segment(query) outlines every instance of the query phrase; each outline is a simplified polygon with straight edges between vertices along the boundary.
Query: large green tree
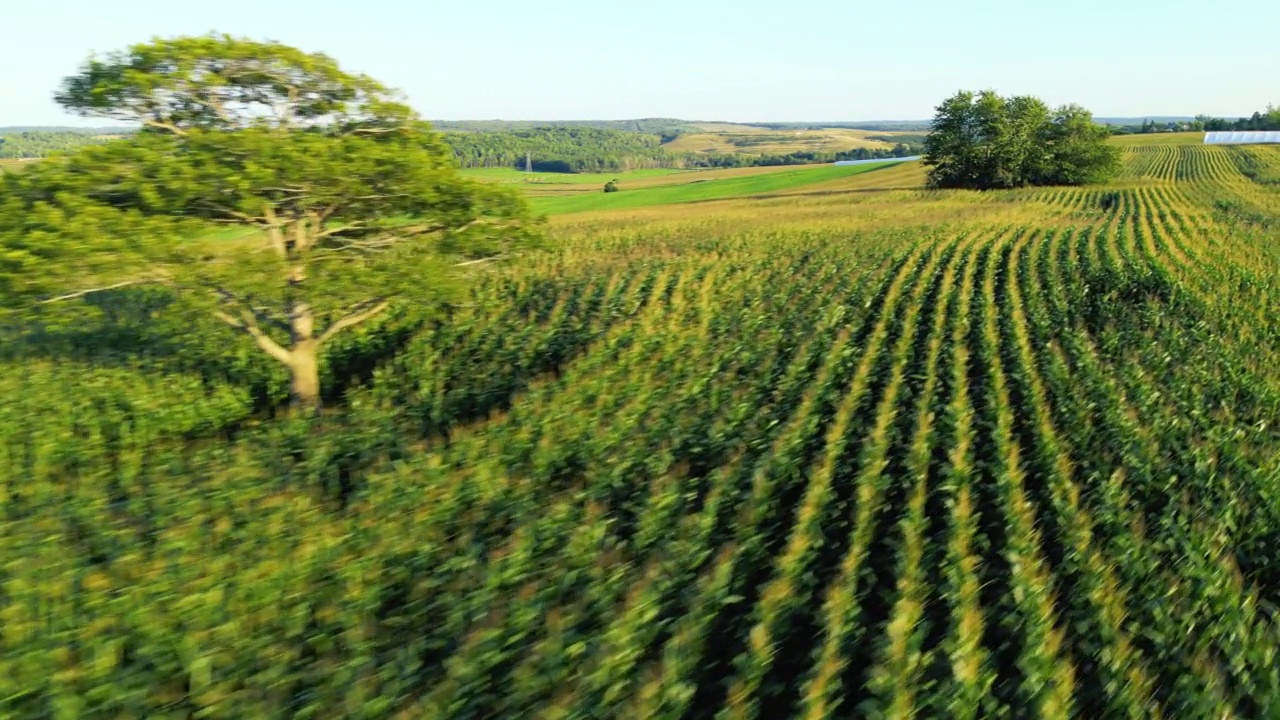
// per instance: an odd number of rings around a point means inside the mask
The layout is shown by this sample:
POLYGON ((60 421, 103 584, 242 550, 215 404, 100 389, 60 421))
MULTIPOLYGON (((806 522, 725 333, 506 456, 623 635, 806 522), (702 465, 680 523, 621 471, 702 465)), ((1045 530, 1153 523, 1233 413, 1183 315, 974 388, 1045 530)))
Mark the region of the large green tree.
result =
POLYGON ((1038 128, 1037 141, 1039 164, 1028 173, 1029 183, 1037 185, 1078 185, 1104 182, 1114 177, 1121 169, 1120 150, 1107 142, 1110 132, 1109 128, 1094 122, 1091 112, 1078 105, 1070 104, 1060 108, 1038 128))
POLYGON ((930 166, 929 181, 931 186, 941 188, 998 189, 1035 185, 1079 184, 1103 181, 1113 176, 1119 169, 1119 151, 1105 142, 1109 134, 1106 128, 1095 124, 1090 113, 1077 105, 1068 105, 1051 111, 1043 101, 1029 96, 1002 97, 993 91, 960 92, 944 101, 937 109, 930 133, 926 139, 924 164, 930 166))
POLYGON ((164 283, 244 335, 290 371, 295 402, 310 409, 320 404, 319 362, 323 346, 338 333, 377 317, 398 297, 427 297, 461 271, 453 268, 506 254, 535 237, 523 203, 514 194, 459 178, 448 147, 415 113, 375 80, 343 71, 333 60, 276 43, 210 36, 157 40, 89 61, 79 74, 66 80, 57 100, 81 115, 138 123, 143 130, 130 138, 86 150, 6 181, 0 208, 0 290, 21 298, 41 293, 63 299, 129 284, 164 283))

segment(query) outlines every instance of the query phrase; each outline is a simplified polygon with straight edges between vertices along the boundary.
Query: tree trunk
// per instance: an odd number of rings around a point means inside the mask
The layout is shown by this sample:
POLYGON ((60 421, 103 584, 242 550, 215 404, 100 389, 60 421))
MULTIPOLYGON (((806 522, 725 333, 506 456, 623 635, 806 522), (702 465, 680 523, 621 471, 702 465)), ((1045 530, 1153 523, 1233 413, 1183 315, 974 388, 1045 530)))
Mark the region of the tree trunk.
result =
POLYGON ((313 339, 303 345, 299 345, 292 349, 289 367, 291 375, 291 393, 295 404, 301 409, 314 412, 319 409, 321 403, 317 348, 313 339))
MULTIPOLYGON (((344 329, 356 326, 385 311, 390 305, 388 298, 374 298, 357 304, 344 316, 329 324, 324 333, 317 335, 315 325, 316 318, 309 304, 302 300, 301 284, 306 278, 305 265, 296 264, 288 268, 285 305, 290 341, 286 347, 270 337, 258 323, 259 314, 251 308, 242 306, 236 311, 215 310, 214 315, 228 325, 251 336, 260 348, 289 369, 291 381, 291 397, 294 407, 306 413, 315 414, 321 407, 321 388, 318 364, 321 347, 330 339, 344 329)), ((288 259, 292 251, 279 225, 269 228, 269 234, 283 258, 288 259)), ((299 221, 294 233, 293 247, 306 249, 311 243, 304 221, 299 221)), ((219 298, 225 302, 232 294, 219 291, 219 298)), ((274 217, 269 208, 268 215, 274 217)))
POLYGON ((291 373, 291 387, 293 399, 296 406, 305 411, 315 412, 321 405, 319 372, 318 368, 319 342, 314 333, 314 316, 309 305, 303 302, 293 302, 290 309, 291 341, 288 366, 291 373))

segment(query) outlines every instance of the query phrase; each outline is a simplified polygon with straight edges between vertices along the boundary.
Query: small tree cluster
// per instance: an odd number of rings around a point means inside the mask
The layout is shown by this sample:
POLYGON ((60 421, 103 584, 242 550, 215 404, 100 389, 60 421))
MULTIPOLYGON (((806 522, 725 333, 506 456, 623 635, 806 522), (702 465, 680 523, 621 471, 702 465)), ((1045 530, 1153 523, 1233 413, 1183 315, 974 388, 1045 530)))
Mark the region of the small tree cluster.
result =
POLYGON ((1242 117, 1234 119, 1215 118, 1207 115, 1196 116, 1196 123, 1199 127, 1194 129, 1209 131, 1271 131, 1280 130, 1280 106, 1269 104, 1265 111, 1256 111, 1249 117, 1242 117))
POLYGON ((1115 176, 1120 166, 1119 150, 1107 144, 1108 128, 1094 123, 1091 112, 1077 105, 1066 105, 1052 111, 1042 100, 1029 96, 1003 97, 991 90, 979 93, 959 92, 938 106, 930 135, 926 138, 924 163, 930 167, 928 184, 937 188, 997 189, 1037 185, 1077 185, 1101 182, 1115 176))

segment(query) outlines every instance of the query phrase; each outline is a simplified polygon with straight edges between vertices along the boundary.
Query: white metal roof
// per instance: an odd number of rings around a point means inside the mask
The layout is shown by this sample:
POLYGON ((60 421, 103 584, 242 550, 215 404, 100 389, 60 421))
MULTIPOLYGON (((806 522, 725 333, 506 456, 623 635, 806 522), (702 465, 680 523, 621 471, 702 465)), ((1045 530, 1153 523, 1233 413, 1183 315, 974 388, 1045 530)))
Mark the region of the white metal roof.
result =
POLYGON ((1223 131, 1219 132, 1206 132, 1204 144, 1244 144, 1267 143, 1280 143, 1280 131, 1223 131))

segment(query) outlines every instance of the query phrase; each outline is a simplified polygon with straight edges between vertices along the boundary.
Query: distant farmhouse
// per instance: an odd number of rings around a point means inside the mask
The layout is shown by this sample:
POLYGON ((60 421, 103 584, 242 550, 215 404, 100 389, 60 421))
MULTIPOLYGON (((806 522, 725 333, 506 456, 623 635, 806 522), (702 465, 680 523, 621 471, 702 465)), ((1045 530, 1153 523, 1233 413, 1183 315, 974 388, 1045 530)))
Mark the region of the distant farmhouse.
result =
POLYGON ((1205 133, 1205 144, 1217 145, 1222 144, 1280 144, 1280 131, 1217 131, 1205 133))

